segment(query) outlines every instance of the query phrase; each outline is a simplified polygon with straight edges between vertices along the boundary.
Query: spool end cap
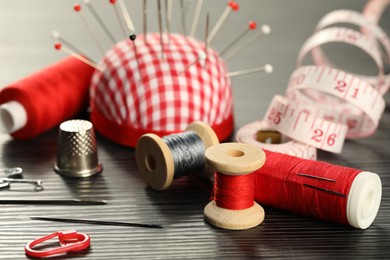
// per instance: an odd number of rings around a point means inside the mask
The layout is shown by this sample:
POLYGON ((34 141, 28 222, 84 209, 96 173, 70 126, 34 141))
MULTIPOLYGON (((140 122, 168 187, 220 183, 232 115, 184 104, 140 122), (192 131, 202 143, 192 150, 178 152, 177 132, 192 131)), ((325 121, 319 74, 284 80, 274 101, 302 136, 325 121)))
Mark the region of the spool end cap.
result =
POLYGON ((215 201, 210 201, 204 209, 204 217, 207 222, 212 225, 225 229, 236 230, 240 230, 252 228, 262 223, 264 219, 265 215, 264 209, 257 203, 255 201, 253 206, 249 208, 241 210, 232 210, 221 208, 216 205, 215 201))
POLYGON ((358 174, 355 178, 351 186, 348 197, 347 206, 347 218, 350 225, 357 228, 365 229, 369 227, 373 222, 376 216, 379 209, 380 204, 382 195, 382 186, 381 181, 378 175, 374 173, 365 171, 358 174))
POLYGON ((137 166, 144 180, 152 189, 159 190, 164 190, 170 186, 174 177, 174 163, 172 155, 166 143, 158 136, 154 134, 146 134, 141 136, 137 143, 135 153, 137 166))

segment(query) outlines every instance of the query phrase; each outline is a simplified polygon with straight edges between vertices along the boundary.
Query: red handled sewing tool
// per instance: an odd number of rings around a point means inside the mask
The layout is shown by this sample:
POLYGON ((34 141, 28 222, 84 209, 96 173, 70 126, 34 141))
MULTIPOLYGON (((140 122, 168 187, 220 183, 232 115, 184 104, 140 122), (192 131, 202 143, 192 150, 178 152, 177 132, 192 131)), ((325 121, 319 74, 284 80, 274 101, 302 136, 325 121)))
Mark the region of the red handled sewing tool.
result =
POLYGON ((59 231, 45 236, 32 241, 28 243, 25 247, 25 252, 27 256, 41 258, 62 254, 70 252, 75 252, 83 250, 90 246, 90 237, 86 234, 75 231, 59 231), (33 249, 36 246, 57 236, 59 241, 60 247, 55 248, 41 251, 33 249))

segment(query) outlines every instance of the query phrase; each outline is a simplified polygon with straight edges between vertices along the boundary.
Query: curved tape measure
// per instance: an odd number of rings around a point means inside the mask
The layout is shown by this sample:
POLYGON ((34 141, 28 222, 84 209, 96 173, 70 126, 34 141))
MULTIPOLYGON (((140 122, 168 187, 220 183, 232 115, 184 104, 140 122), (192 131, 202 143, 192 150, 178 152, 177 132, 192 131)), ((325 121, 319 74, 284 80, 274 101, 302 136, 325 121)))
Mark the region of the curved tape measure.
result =
MULTIPOLYGON (((256 122, 249 124, 241 128, 237 133, 236 140, 242 142, 255 143, 265 149, 290 154, 296 147, 309 146, 336 153, 341 152, 345 138, 359 138, 368 136, 374 133, 378 126, 380 118, 385 108, 385 102, 382 96, 388 91, 390 84, 390 75, 384 75, 384 62, 390 62, 390 40, 386 34, 376 23, 379 19, 373 16, 381 14, 389 1, 371 0, 365 8, 365 14, 369 12, 372 17, 366 18, 363 14, 349 10, 336 10, 324 16, 317 25, 314 33, 303 45, 299 53, 297 61, 297 69, 292 73, 285 96, 275 96, 270 105, 264 119, 261 123, 269 130, 275 130, 293 139, 283 147, 277 144, 266 146, 253 139, 256 124, 258 131, 262 130, 256 122), (330 62, 320 47, 329 43, 342 43, 353 46, 361 50, 371 58, 377 67, 377 76, 353 74, 337 68, 330 62), (340 27, 331 27, 341 23, 347 23, 358 27, 361 31, 340 27), (314 65, 302 65, 305 58, 311 52, 314 65), (384 51, 382 56, 381 47, 384 51)), ((306 158, 306 153, 301 153, 296 156, 306 158)))
POLYGON ((239 129, 236 136, 238 142, 246 143, 251 144, 270 151, 282 153, 298 157, 307 159, 316 160, 317 156, 316 149, 315 147, 300 142, 287 137, 283 135, 278 135, 279 139, 278 144, 274 144, 273 140, 273 136, 270 134, 276 134, 271 132, 271 133, 267 130, 271 129, 270 125, 264 120, 260 121, 256 121, 246 125, 239 129), (265 134, 263 138, 260 137, 261 134, 265 134), (269 140, 267 143, 267 139, 269 140))
POLYGON ((386 8, 390 3, 390 0, 370 0, 365 6, 363 10, 363 13, 366 18, 373 23, 378 23, 382 14, 386 8))
POLYGON ((312 104, 316 109, 316 116, 332 121, 341 123, 348 126, 347 138, 357 138, 367 136, 373 133, 376 129, 378 125, 380 117, 384 110, 385 106, 385 102, 380 93, 370 85, 354 75, 330 67, 308 66, 299 68, 293 72, 287 91, 287 96, 294 100, 298 100, 304 102, 309 103, 314 101, 317 104, 312 104), (314 90, 321 94, 322 93, 327 94, 316 97, 310 97, 304 93, 305 90, 314 90), (338 99, 331 99, 334 97, 338 99))
MULTIPOLYGON (((361 49, 371 57, 375 63, 378 69, 378 76, 355 75, 377 88, 383 96, 387 92, 390 85, 390 75, 384 75, 382 58, 379 44, 382 46, 385 52, 384 60, 389 63, 390 57, 390 40, 382 29, 368 20, 361 14, 357 12, 349 10, 336 10, 323 17, 316 27, 318 34, 328 34, 327 30, 332 30, 331 35, 326 35, 327 39, 321 39, 321 35, 314 34, 310 42, 314 42, 313 55, 314 62, 319 65, 324 65, 334 67, 325 56, 322 52, 319 46, 325 43, 334 42, 343 42, 361 49), (361 27, 362 32, 340 27, 332 28, 324 28, 338 23, 347 23, 361 27)), ((306 53, 300 53, 305 55, 309 50, 305 50, 306 53)))

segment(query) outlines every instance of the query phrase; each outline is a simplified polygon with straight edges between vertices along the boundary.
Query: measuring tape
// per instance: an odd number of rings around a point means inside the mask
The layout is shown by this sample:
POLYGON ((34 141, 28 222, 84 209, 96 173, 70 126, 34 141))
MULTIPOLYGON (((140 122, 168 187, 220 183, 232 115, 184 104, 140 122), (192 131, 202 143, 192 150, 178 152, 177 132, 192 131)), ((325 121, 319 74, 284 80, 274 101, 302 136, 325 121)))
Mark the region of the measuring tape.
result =
POLYGON ((325 150, 337 153, 341 151, 347 130, 347 126, 339 124, 310 115, 310 110, 305 107, 301 107, 298 103, 293 103, 284 97, 276 95, 273 99, 264 119, 272 128, 294 139, 306 144, 325 150))
POLYGON ((335 67, 324 55, 319 47, 321 45, 332 42, 340 42, 352 45, 362 50, 372 58, 378 69, 378 76, 355 75, 377 88, 383 96, 387 92, 390 85, 390 75, 384 75, 382 57, 378 43, 382 46, 385 52, 383 57, 386 62, 389 62, 390 58, 390 40, 384 31, 378 26, 369 21, 361 14, 357 12, 349 10, 338 10, 330 13, 323 17, 316 27, 316 32, 306 43, 299 54, 298 63, 300 64, 304 56, 312 49, 312 55, 314 62, 318 65, 333 67, 335 67), (348 23, 362 28, 362 32, 346 28, 339 27, 329 28, 324 28, 339 23, 348 23))
POLYGON ((366 18, 373 23, 377 24, 379 21, 382 14, 386 8, 390 3, 390 0, 370 0, 365 6, 363 10, 363 13, 366 18))
MULTIPOLYGON (((263 126, 268 130, 275 130, 289 137, 293 140, 286 143, 283 147, 279 144, 260 145, 265 149, 290 154, 297 147, 313 147, 336 153, 341 152, 345 138, 360 138, 368 136, 374 133, 378 126, 380 118, 386 106, 383 96, 388 90, 390 85, 390 75, 384 75, 384 62, 390 62, 390 41, 385 32, 377 25, 373 23, 374 19, 367 19, 363 14, 349 10, 336 10, 324 16, 317 25, 314 33, 303 45, 298 55, 297 64, 297 69, 292 73, 285 96, 275 96, 272 101, 261 124, 254 122, 243 127, 238 131, 236 137, 237 141, 258 144, 254 137, 255 130, 260 131, 263 126), (344 43, 355 47, 366 53, 375 64, 377 69, 377 76, 351 74, 337 68, 328 59, 320 47, 329 43, 344 43), (340 27, 330 27, 340 23, 346 23, 360 27, 361 31, 340 27), (314 65, 303 65, 304 60, 311 53, 314 65), (381 47, 385 51, 381 55, 381 47)), ((381 6, 375 9, 376 14, 381 14, 386 6, 390 1, 378 1, 372 0, 367 4, 372 5, 380 2, 381 6)), ((305 153, 299 153, 298 157, 307 158, 305 153)))
MULTIPOLYGON (((349 128, 346 137, 351 138, 358 138, 367 136, 373 133, 376 129, 378 125, 380 117, 384 110, 385 106, 385 102, 380 93, 370 85, 353 75, 340 70, 328 67, 310 66, 306 66, 297 69, 292 75, 287 91, 287 95, 290 99, 305 102, 316 107, 315 112, 317 117, 325 118, 325 119, 347 125, 349 128), (330 96, 323 95, 314 98, 305 94, 305 90, 314 90, 320 93, 324 93, 330 96)), ((313 108, 308 111, 313 111, 313 108)))
POLYGON ((257 138, 259 132, 265 132, 271 128, 269 124, 264 120, 260 121, 256 121, 246 125, 238 130, 236 137, 238 142, 246 143, 251 144, 270 151, 282 153, 298 157, 307 159, 316 160, 317 156, 317 151, 315 147, 300 142, 296 140, 293 140, 284 135, 281 135, 281 142, 278 144, 269 143, 262 141, 257 138))

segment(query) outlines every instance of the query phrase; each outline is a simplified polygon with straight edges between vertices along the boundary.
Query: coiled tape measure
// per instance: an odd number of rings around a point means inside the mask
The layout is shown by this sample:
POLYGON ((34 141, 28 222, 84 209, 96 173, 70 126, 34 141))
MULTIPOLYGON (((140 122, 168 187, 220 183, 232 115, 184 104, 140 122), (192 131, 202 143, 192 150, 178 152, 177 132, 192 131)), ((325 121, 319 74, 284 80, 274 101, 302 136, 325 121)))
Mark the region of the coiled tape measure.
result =
POLYGON ((314 33, 303 45, 298 55, 297 68, 292 74, 284 97, 279 95, 274 97, 267 111, 263 120, 251 123, 238 130, 236 137, 237 141, 255 144, 263 148, 308 159, 316 159, 316 148, 335 153, 341 152, 345 138, 361 138, 373 134, 377 128, 386 104, 383 98, 390 86, 390 74, 384 74, 384 63, 390 63, 390 40, 384 31, 375 23, 379 21, 378 15, 380 16, 390 1, 378 0, 372 0, 367 3, 363 14, 355 11, 347 10, 336 10, 324 16, 317 25, 314 33), (353 46, 363 51, 376 64, 377 76, 358 75, 338 69, 328 59, 320 47, 329 43, 342 43, 353 46), (255 133, 267 130, 275 130, 292 139, 284 144, 266 144, 257 140, 255 133), (311 53, 314 65, 303 65, 304 59, 311 53), (341 23, 357 26, 359 30, 334 26, 341 23))

